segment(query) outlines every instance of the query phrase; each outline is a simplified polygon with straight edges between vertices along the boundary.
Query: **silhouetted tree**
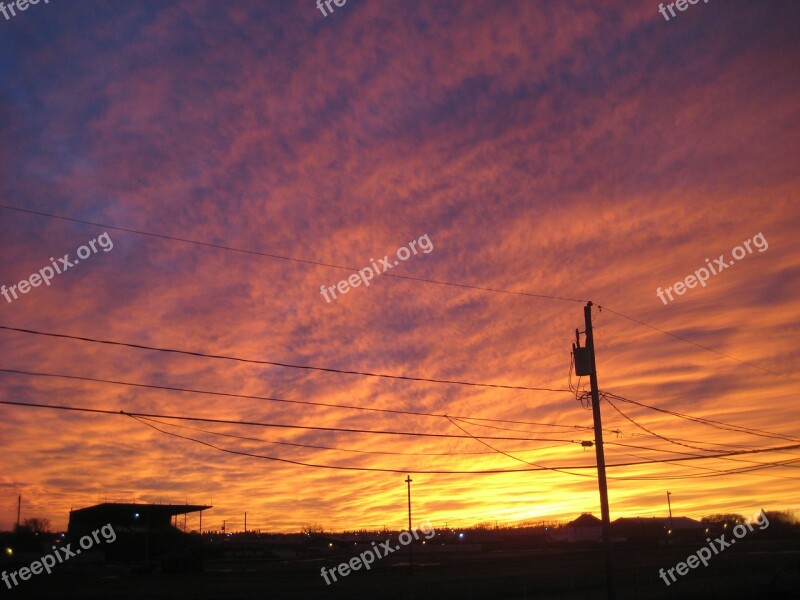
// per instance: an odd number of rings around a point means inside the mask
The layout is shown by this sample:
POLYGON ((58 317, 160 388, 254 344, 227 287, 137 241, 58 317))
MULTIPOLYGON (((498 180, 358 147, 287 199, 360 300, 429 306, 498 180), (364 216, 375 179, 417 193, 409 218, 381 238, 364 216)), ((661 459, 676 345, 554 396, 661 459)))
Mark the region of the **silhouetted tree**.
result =
POLYGON ((50 520, 45 518, 29 518, 24 520, 18 529, 19 533, 29 533, 33 534, 46 533, 50 532, 50 520))
POLYGON ((302 527, 301 533, 310 534, 323 534, 324 532, 323 527, 318 524, 307 524, 302 527))
POLYGON ((763 531, 762 536, 766 537, 783 539, 795 537, 800 533, 800 529, 798 521, 789 512, 773 511, 764 511, 769 525, 763 531))
POLYGON ((719 524, 720 525, 724 524, 733 525, 743 523, 745 517, 739 514, 733 513, 724 513, 720 514, 715 514, 704 517, 701 520, 702 523, 715 525, 719 524))

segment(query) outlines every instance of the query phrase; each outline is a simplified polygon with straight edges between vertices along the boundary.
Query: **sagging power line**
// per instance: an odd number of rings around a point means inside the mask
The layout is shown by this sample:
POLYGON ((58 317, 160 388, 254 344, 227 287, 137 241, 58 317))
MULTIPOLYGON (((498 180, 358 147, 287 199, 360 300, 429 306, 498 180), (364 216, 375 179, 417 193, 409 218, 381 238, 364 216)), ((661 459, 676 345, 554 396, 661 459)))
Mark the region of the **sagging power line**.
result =
MULTIPOLYGON (((359 269, 352 267, 252 250, 225 245, 156 233, 143 230, 106 224, 3 204, 0 204, 0 209, 8 210, 70 222, 188 244, 221 250, 304 264, 357 272, 359 269)), ((459 283, 390 273, 383 273, 385 277, 487 292, 523 296, 534 298, 583 303, 588 302, 584 299, 555 295, 518 291, 459 283)), ((790 381, 799 382, 795 378, 759 366, 693 341, 612 309, 604 305, 598 307, 637 324, 730 360, 790 381)))
POLYGON ((466 386, 509 389, 532 391, 569 392, 569 390, 538 387, 519 386, 489 383, 468 382, 455 380, 447 380, 349 370, 307 365, 302 365, 272 361, 253 359, 195 351, 153 346, 59 333, 41 331, 4 325, 0 325, 0 329, 34 335, 121 347, 150 351, 253 364, 353 375, 369 377, 466 386))

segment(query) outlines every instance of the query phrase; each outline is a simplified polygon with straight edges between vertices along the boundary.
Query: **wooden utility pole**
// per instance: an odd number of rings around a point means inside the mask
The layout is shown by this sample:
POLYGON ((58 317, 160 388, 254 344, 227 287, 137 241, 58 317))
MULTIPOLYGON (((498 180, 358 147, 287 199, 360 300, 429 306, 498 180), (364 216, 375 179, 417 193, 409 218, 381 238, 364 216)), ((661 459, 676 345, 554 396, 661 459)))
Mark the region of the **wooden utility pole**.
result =
MULTIPOLYGON (((412 536, 412 528, 411 505, 411 494, 410 487, 412 480, 409 474, 406 479, 408 491, 408 530, 409 536, 412 536)), ((413 572, 413 536, 409 546, 409 554, 410 558, 409 569, 412 574, 413 572)))
POLYGON ((671 508, 671 504, 670 500, 671 492, 667 491, 666 493, 667 495, 668 507, 669 517, 669 521, 670 533, 673 528, 673 522, 671 508))
POLYGON ((590 379, 595 440, 596 457, 601 507, 603 544, 605 552, 607 596, 609 600, 613 600, 614 596, 612 546, 611 541, 609 504, 603 443, 603 437, 598 386, 596 369, 595 350, 593 335, 591 313, 592 302, 590 300, 584 308, 586 344, 589 358, 589 375, 590 379))

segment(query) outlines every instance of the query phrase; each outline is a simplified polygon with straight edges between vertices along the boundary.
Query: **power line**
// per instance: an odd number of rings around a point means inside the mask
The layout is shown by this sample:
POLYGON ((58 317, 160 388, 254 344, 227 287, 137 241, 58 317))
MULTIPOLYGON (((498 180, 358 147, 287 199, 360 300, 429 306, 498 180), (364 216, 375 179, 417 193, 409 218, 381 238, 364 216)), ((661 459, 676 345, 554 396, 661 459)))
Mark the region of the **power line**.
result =
MULTIPOLYGON (((161 433, 200 444, 222 452, 255 458, 291 463, 296 465, 340 470, 371 471, 401 473, 413 472, 423 474, 493 474, 538 471, 556 471, 575 476, 579 476, 592 478, 592 475, 570 472, 565 469, 588 469, 594 467, 588 466, 549 467, 538 465, 528 469, 506 470, 454 471, 435 470, 393 469, 362 467, 349 467, 338 465, 321 465, 290 460, 223 448, 198 439, 180 435, 160 429, 133 416, 137 420, 161 433)), ((742 473, 783 465, 779 464, 722 471, 707 476, 716 476, 742 473)), ((673 462, 691 460, 707 457, 695 457, 693 458, 685 458, 637 463, 628 463, 609 465, 609 467, 629 466, 659 462, 673 462)), ((656 476, 647 479, 679 479, 699 476, 656 476)), ((535 465, 496 449, 489 445, 485 444, 496 451, 517 460, 531 465, 535 465)), ((645 477, 612 477, 616 480, 638 480, 645 477)), ((786 464, 800 461, 800 459, 786 460, 786 464)))
MULTIPOLYGON (((441 414, 395 409, 387 409, 332 403, 327 403, 303 400, 293 400, 264 396, 219 392, 189 388, 131 382, 79 376, 0 368, 0 373, 22 374, 27 376, 59 378, 97 383, 179 392, 236 398, 261 400, 274 402, 356 410, 384 413, 441 418, 447 418, 446 414, 441 414)), ((481 417, 453 417, 482 421, 540 426, 558 427, 572 429, 592 429, 588 426, 570 425, 485 418, 481 417)))
MULTIPOLYGON (((587 426, 567 425, 520 421, 509 421, 498 419, 489 419, 477 417, 465 417, 392 409, 380 409, 368 407, 321 403, 306 401, 281 399, 269 397, 234 394, 184 388, 127 382, 59 374, 35 372, 10 369, 0 369, 1 372, 34 376, 54 377, 137 387, 223 396, 266 400, 291 403, 316 405, 325 407, 346 408, 371 411, 453 419, 472 425, 526 433, 538 433, 518 429, 500 428, 472 422, 478 420, 485 420, 497 422, 505 422, 532 425, 591 429, 587 426)), ((674 444, 675 440, 663 437, 651 431, 632 420, 610 401, 609 395, 619 399, 644 406, 648 406, 613 394, 604 393, 609 404, 623 416, 655 437, 674 444)), ((337 448, 280 442, 250 438, 242 438, 277 444, 293 445, 321 449, 339 450, 344 452, 381 453, 337 448)), ((699 457, 703 456, 697 454, 673 451, 611 442, 607 444, 629 447, 658 452, 664 452, 699 457)), ((717 443, 712 444, 737 448, 750 448, 746 446, 717 443)), ((711 449, 679 444, 694 449, 706 451, 712 451, 711 449)), ((514 450, 514 452, 522 452, 530 450, 514 450)), ((618 434, 620 430, 609 430, 618 434)), ((694 440, 679 440, 681 441, 694 442, 694 440)), ((218 435, 222 435, 215 432, 206 432, 218 435)), ((410 453, 395 453, 400 455, 410 453)), ((395 454, 388 451, 386 454, 395 454)), ((529 449, 533 451, 538 449, 529 449)))
MULTIPOLYGON (((349 467, 334 465, 319 465, 219 448, 211 444, 162 430, 165 434, 189 440, 225 452, 305 466, 342 470, 390 472, 397 473, 446 474, 497 474, 552 470, 556 468, 564 470, 594 469, 594 465, 578 465, 541 468, 537 467, 511 470, 451 471, 441 470, 389 469, 361 467, 349 467)), ((142 417, 208 422, 267 427, 285 427, 303 429, 313 429, 309 427, 271 424, 265 423, 158 414, 94 409, 83 407, 0 401, 3 405, 60 410, 129 417, 133 418, 142 417)), ((610 467, 619 467, 636 466, 658 462, 680 462, 692 460, 712 459, 728 456, 772 452, 799 449, 800 444, 779 447, 736 451, 716 455, 681 457, 656 461, 631 462, 608 465, 610 467)), ((400 435, 410 435, 459 438, 477 437, 440 434, 397 433, 400 435)), ((481 439, 506 439, 520 441, 536 441, 526 438, 496 438, 488 436, 480 436, 481 439)), ((334 431, 354 432, 358 430, 345 430, 337 428, 312 428, 334 431)), ((380 434, 389 432, 369 431, 357 431, 359 432, 380 434)), ((546 441, 568 441, 580 443, 572 440, 542 440, 546 441)), ((141 422, 149 427, 156 429, 152 424, 141 422)))
POLYGON ((682 456, 697 457, 701 458, 707 456, 699 454, 682 451, 653 448, 642 446, 616 442, 605 442, 606 445, 616 446, 658 452, 681 455, 682 456))
MULTIPOLYGON (((636 426, 658 438, 669 443, 705 452, 710 452, 715 451, 711 449, 679 442, 664 436, 658 434, 642 425, 632 418, 627 415, 612 402, 611 399, 604 395, 607 402, 622 416, 636 426)), ((760 465, 764 464, 756 461, 751 461, 733 458, 723 458, 719 460, 725 460, 737 462, 746 462, 760 465)))
MULTIPOLYGON (((800 461, 800 459, 791 459, 781 462, 752 467, 743 467, 714 473, 683 475, 642 476, 618 477, 613 477, 613 479, 620 480, 629 480, 633 481, 644 480, 658 480, 691 479, 713 477, 749 473, 769 468, 773 468, 792 465, 800 461)), ((796 477, 771 474, 756 474, 765 477, 788 479, 796 480, 800 478, 796 477)))
MULTIPOLYGON (((243 249, 225 245, 184 238, 106 224, 12 206, 0 204, 0 208, 40 216, 146 236, 201 246, 305 264, 358 272, 358 268, 280 255, 258 251, 243 249)), ((421 282, 496 293, 511 294, 546 299, 585 303, 583 299, 543 294, 539 294, 478 286, 389 273, 383 273, 382 276, 421 282)), ((800 381, 786 375, 772 371, 672 333, 607 307, 598 305, 599 309, 605 309, 610 312, 633 322, 721 356, 759 370, 796 382, 800 381)))
MULTIPOLYGON (((151 237, 223 250, 310 265, 319 266, 356 272, 360 269, 351 267, 298 258, 200 241, 105 224, 11 206, 0 204, 0 208, 25 213, 52 218, 109 229, 151 237)), ((540 294, 485 287, 389 273, 381 273, 382 276, 387 277, 474 290, 539 298, 584 303, 586 300, 544 294, 540 294)))
MULTIPOLYGON (((610 451, 636 458, 643 460, 656 460, 648 457, 623 451, 616 448, 608 448, 610 451)), ((683 466, 706 471, 718 471, 718 470, 698 465, 691 465, 687 464, 683 466)), ((652 449, 653 451, 657 451, 656 449, 652 449)))
MULTIPOLYGON (((356 272, 360 269, 351 267, 245 249, 224 245, 155 233, 141 230, 116 226, 49 213, 0 204, 0 208, 13 211, 51 218, 140 235, 206 247, 304 264, 319 266, 356 272)), ((536 298, 585 303, 587 300, 568 297, 508 290, 499 288, 492 288, 390 273, 381 273, 386 277, 488 292, 517 295, 536 298)), ((775 372, 672 333, 607 307, 598 305, 598 309, 603 309, 638 324, 731 360, 779 377, 796 382, 800 381, 784 374, 775 372)), ((509 388, 513 389, 531 389, 529 388, 509 388)), ((436 383, 452 383, 446 381, 436 383)))
MULTIPOLYGON (((403 456, 460 456, 493 454, 493 452, 484 451, 472 452, 441 452, 437 453, 425 452, 418 453, 414 452, 404 452, 382 451, 349 449, 327 446, 268 440, 252 437, 212 431, 200 428, 172 423, 167 423, 154 419, 139 416, 140 419, 153 422, 165 426, 191 430, 217 436, 256 442, 312 449, 318 449, 361 454, 403 456)), ((572 441, 551 446, 536 448, 513 450, 517 452, 527 452, 547 450, 572 445, 572 441)))
MULTIPOLYGON (((498 430, 531 433, 542 433, 546 434, 549 432, 536 432, 513 428, 502 427, 472 422, 482 419, 471 417, 461 417, 453 415, 445 415, 445 417, 457 420, 470 425, 494 429, 498 430)), ((561 425, 561 427, 568 427, 576 429, 589 430, 594 429, 590 426, 583 426, 573 425, 571 426, 561 425)), ((619 429, 609 430, 604 429, 604 431, 621 435, 621 431, 619 429)))
MULTIPOLYGON (((552 468, 542 467, 534 467, 525 469, 509 470, 496 469, 492 470, 431 470, 409 469, 395 469, 371 467, 357 467, 337 465, 324 465, 293 460, 228 449, 194 438, 167 431, 153 425, 129 413, 123 413, 137 421, 163 434, 193 442, 226 453, 248 457, 280 462, 303 466, 336 470, 378 472, 432 474, 498 474, 552 470, 552 468)), ((589 467, 577 467, 581 468, 591 468, 589 467)))
MULTIPOLYGON (((168 415, 153 413, 146 413, 126 411, 121 410, 117 411, 60 405, 52 405, 37 403, 27 403, 8 401, 0 401, 0 404, 16 406, 21 406, 103 414, 118 415, 122 414, 130 416, 196 421, 201 422, 218 423, 304 430, 366 434, 459 439, 468 439, 473 436, 463 435, 415 432, 402 432, 390 430, 375 430, 312 426, 246 421, 168 415)), ((536 441, 580 443, 579 441, 566 439, 480 436, 485 439, 513 441, 536 441)))
POLYGON ((689 344, 747 366, 794 382, 800 382, 800 380, 794 378, 787 375, 770 370, 755 364, 735 357, 712 348, 698 343, 673 333, 664 330, 640 320, 629 316, 604 306, 598 306, 598 308, 606 310, 625 319, 689 344))
POLYGON ((672 444, 682 446, 687 448, 706 452, 710 451, 709 449, 694 445, 676 441, 656 433, 638 422, 626 414, 613 403, 610 397, 606 394, 601 394, 607 403, 624 418, 637 427, 657 438, 672 444))
POLYGON ((501 450, 478 438, 462 427, 453 419, 449 419, 453 425, 454 425, 474 439, 495 452, 503 455, 516 461, 532 466, 576 476, 594 478, 592 474, 576 473, 560 469, 561 468, 548 467, 529 461, 527 461, 512 455, 505 451, 501 450))
POLYGON ((713 420, 700 417, 696 417, 650 405, 607 392, 606 395, 621 401, 666 414, 708 426, 713 428, 747 434, 761 437, 791 441, 800 441, 798 437, 777 433, 759 429, 746 427, 713 420))
MULTIPOLYGON (((613 445, 650 451, 659 452, 665 452, 693 456, 701 456, 693 453, 669 450, 628 444, 613 442, 606 442, 607 445, 613 445)), ((707 442, 708 444, 727 447, 737 449, 759 449, 756 447, 739 444, 728 444, 717 442, 707 442)), ((671 438, 677 440, 698 443, 704 443, 694 440, 689 440, 678 438, 671 438)), ((786 451, 777 451, 779 452, 797 456, 797 453, 786 451)), ((716 452, 720 451, 717 449, 708 449, 708 451, 716 452)), ((640 435, 643 437, 649 437, 642 434, 640 435)))
POLYGON ((535 391, 568 392, 570 390, 538 387, 516 386, 509 385, 434 379, 418 377, 367 372, 306 365, 302 365, 213 354, 178 349, 150 346, 132 343, 107 340, 102 339, 40 331, 29 329, 0 325, 0 329, 56 338, 123 347, 206 358, 226 360, 251 364, 267 365, 288 368, 300 369, 381 378, 467 386, 510 389, 535 391))

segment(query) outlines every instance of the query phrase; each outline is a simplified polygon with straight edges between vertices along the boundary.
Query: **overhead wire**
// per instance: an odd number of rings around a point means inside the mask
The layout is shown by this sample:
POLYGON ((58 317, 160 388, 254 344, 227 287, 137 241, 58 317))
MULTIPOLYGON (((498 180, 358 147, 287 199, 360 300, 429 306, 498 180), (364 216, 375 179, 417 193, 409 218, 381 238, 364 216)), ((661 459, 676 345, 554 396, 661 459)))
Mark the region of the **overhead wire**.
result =
MULTIPOLYGON (((13 211, 124 232, 200 246, 304 264, 357 272, 359 269, 353 267, 240 248, 232 246, 207 242, 102 223, 18 207, 0 203, 0 209, 13 211)), ((383 272, 382 276, 386 277, 488 292, 581 303, 586 303, 588 300, 562 296, 525 292, 465 284, 383 272)), ((614 314, 632 322, 733 361, 794 382, 800 382, 799 380, 735 357, 731 355, 693 341, 612 309, 605 305, 598 305, 598 309, 605 309, 614 314)))
POLYGON ((686 343, 736 362, 772 375, 780 377, 791 381, 800 383, 800 380, 796 379, 785 374, 776 372, 747 361, 738 358, 710 347, 693 341, 689 339, 676 334, 672 333, 643 321, 614 310, 605 305, 598 305, 598 308, 603 308, 613 314, 645 327, 686 343))
MULTIPOLYGON (((470 425, 494 429, 497 430, 534 434, 547 434, 551 432, 543 431, 533 431, 514 428, 502 427, 480 423, 476 423, 473 421, 481 420, 470 417, 461 417, 453 415, 444 415, 448 418, 460 421, 470 425)), ((578 430, 593 430, 593 427, 589 426, 584 426, 574 425, 570 426, 562 425, 562 427, 567 427, 578 430)), ((604 429, 605 432, 620 435, 621 431, 618 429, 604 429)))
MULTIPOLYGON (((183 420, 202 422, 266 427, 331 432, 420 437, 463 439, 468 439, 474 436, 465 435, 417 432, 406 432, 390 430, 378 430, 287 424, 198 417, 167 415, 154 413, 136 412, 119 410, 119 411, 37 403, 29 403, 1 400, 0 404, 14 406, 51 409, 114 415, 124 414, 131 416, 183 420)), ((581 443, 575 440, 549 438, 480 436, 485 439, 509 441, 535 441, 581 443)))
POLYGON ((473 435, 467 430, 459 425, 455 420, 450 419, 451 423, 477 441, 485 446, 498 453, 519 462, 532 466, 553 471, 565 473, 570 475, 594 478, 594 475, 581 473, 576 473, 553 467, 546 467, 543 465, 522 459, 511 454, 506 451, 497 448, 473 435))
POLYGON ((303 365, 273 361, 253 359, 225 355, 205 353, 201 352, 124 342, 81 336, 0 325, 0 329, 34 335, 121 347, 206 358, 224 360, 252 364, 265 365, 297 369, 380 378, 466 386, 552 392, 568 392, 570 390, 539 387, 517 386, 501 384, 470 382, 455 380, 447 380, 400 375, 341 369, 308 365, 303 365))
POLYGON ((777 433, 759 429, 736 425, 720 421, 687 415, 679 412, 661 408, 615 394, 609 392, 605 392, 609 397, 655 411, 670 415, 718 429, 744 433, 756 436, 775 439, 781 439, 787 441, 800 441, 800 437, 777 433))
MULTIPOLYGON (((188 351, 154 347, 74 336, 28 330, 4 326, 0 326, 0 328, 14 331, 65 338, 83 341, 116 345, 155 351, 168 352, 211 358, 234 360, 259 364, 267 364, 282 367, 304 369, 374 377, 379 377, 436 383, 486 387, 525 390, 561 392, 568 391, 573 392, 579 400, 578 388, 573 389, 571 383, 572 364, 570 368, 570 390, 547 388, 536 388, 524 386, 516 386, 447 380, 423 378, 337 369, 307 365, 298 365, 267 361, 259 361, 227 356, 206 354, 188 351)), ((0 204, 0 207, 45 216, 123 231, 182 242, 253 254, 297 262, 356 271, 358 269, 336 265, 253 251, 215 244, 213 244, 147 232, 101 224, 82 220, 8 206, 0 204)), ((794 381, 798 380, 745 361, 669 332, 604 306, 598 305, 599 309, 605 308, 612 313, 636 323, 695 346, 704 350, 712 352, 721 356, 759 370, 794 381)), ((637 403, 617 396, 618 399, 663 412, 704 424, 722 429, 766 437, 794 441, 798 438, 755 429, 721 423, 716 421, 697 418, 637 403)), ((387 276, 440 284, 503 293, 509 293, 544 298, 582 302, 584 301, 579 299, 518 292, 473 286, 397 275, 387 274, 387 276)), ((624 417, 653 436, 668 442, 707 452, 714 450, 686 444, 675 438, 667 438, 651 431, 626 415, 611 402, 609 398, 605 399, 624 417)), ((404 432, 392 432, 365 430, 349 430, 334 428, 333 430, 363 433, 410 435, 427 435, 423 434, 404 432)), ((740 472, 745 472, 773 466, 757 463, 760 467, 743 468, 740 472)), ((366 407, 353 407, 339 404, 339 408, 355 408, 363 410, 370 410, 366 407)), ((453 424, 463 431, 467 431, 448 417, 453 424)), ((480 436, 486 439, 512 439, 510 438, 493 438, 486 436, 480 436)), ((710 456, 695 456, 695 458, 713 458, 710 456)), ((498 452, 504 453, 487 444, 486 445, 498 452)), ((751 451, 769 451, 767 448, 751 451)), ((790 464, 796 461, 790 460, 783 463, 790 464)), ((272 424, 268 426, 283 426, 276 424, 272 424)), ((479 421, 488 419, 474 418, 479 421)), ((475 439, 480 438, 468 434, 475 439)), ((321 428, 325 430, 332 430, 329 428, 321 428)), ((149 387, 144 384, 140 387, 149 387)), ((480 425, 486 427, 492 427, 487 425, 480 425)), ((496 429, 504 429, 499 427, 494 427, 496 429)), ((510 457, 525 462, 521 459, 510 457)), ((443 416, 441 415, 429 415, 433 416, 443 416)), ((468 423, 474 425, 479 425, 474 423, 468 423)), ((584 397, 587 392, 583 392, 584 397)), ((307 403, 301 401, 297 403, 307 403)))
MULTIPOLYGON (((474 422, 478 420, 487 420, 479 417, 467 417, 391 409, 381 409, 369 407, 314 402, 310 401, 280 399, 271 397, 228 393, 160 385, 154 385, 60 374, 47 373, 9 369, 0 369, 1 372, 34 376, 54 377, 137 387, 231 397, 246 398, 328 407, 356 409, 360 410, 421 416, 455 419, 470 425, 530 434, 543 433, 517 429, 497 427, 474 422)), ((488 419, 495 422, 507 422, 532 425, 543 425, 576 429, 593 429, 589 426, 568 425, 520 421, 508 421, 497 419, 488 419)), ((624 446, 662 452, 672 452, 667 450, 628 445, 624 446)), ((653 435, 671 443, 671 440, 645 430, 653 435)), ((620 413, 627 417, 606 397, 607 401, 620 413)), ((708 449, 691 446, 687 447, 707 451, 714 451, 708 449)), ((266 440, 260 440, 267 443, 290 444, 286 442, 270 442, 266 440)), ((321 448, 334 450, 351 451, 346 449, 330 448, 321 448)), ((605 431, 620 434, 619 429, 605 431)), ((606 445, 615 445, 614 441, 606 441, 606 445)), ((690 453, 678 453, 690 456, 700 456, 690 453)), ((747 446, 740 446, 728 445, 736 448, 747 446)))
MULTIPOLYGON (((174 386, 150 384, 98 378, 15 369, 0 368, 0 373, 20 374, 28 376, 57 378, 150 389, 235 398, 260 400, 272 402, 305 405, 329 408, 334 408, 365 411, 392 414, 439 418, 446 418, 446 414, 439 414, 420 411, 381 408, 334 403, 329 403, 306 400, 296 400, 264 396, 221 392, 174 386)), ((479 421, 552 427, 591 430, 592 426, 567 425, 528 421, 509 420, 467 416, 462 418, 479 421)))
MULTIPOLYGON (((225 433, 174 423, 168 423, 147 417, 137 417, 143 420, 166 426, 195 431, 217 436, 263 443, 311 449, 319 449, 350 453, 377 455, 408 456, 460 456, 493 454, 493 452, 486 451, 460 452, 408 452, 386 451, 352 449, 292 442, 268 440, 261 438, 225 433)), ((545 450, 572 445, 573 441, 544 447, 514 450, 516 452, 528 452, 545 450)))
MULTIPOLYGON (((106 224, 17 207, 4 204, 0 204, 0 209, 4 209, 88 225, 145 236, 240 253, 305 264, 358 272, 358 268, 264 252, 173 236, 106 224)), ((587 300, 567 297, 510 290, 465 284, 390 273, 381 273, 381 276, 460 288, 497 293, 517 295, 543 299, 548 299, 583 303, 587 300)))
MULTIPOLYGON (((535 467, 511 470, 500 469, 472 471, 458 470, 435 470, 393 469, 343 466, 339 465, 321 465, 225 449, 203 441, 162 430, 150 423, 140 420, 141 417, 206 422, 268 427, 285 427, 301 429, 320 429, 328 431, 339 431, 382 434, 393 433, 400 435, 413 435, 439 437, 501 440, 512 439, 519 441, 532 441, 526 438, 499 438, 487 436, 435 434, 357 430, 347 430, 339 428, 315 428, 292 425, 278 425, 260 422, 214 419, 198 417, 169 415, 126 411, 113 411, 105 409, 8 401, 2 400, 0 404, 20 407, 50 409, 129 417, 164 434, 192 441, 224 452, 311 467, 343 470, 433 474, 494 474, 538 471, 594 469, 594 465, 575 465, 552 467, 535 467)), ((735 451, 705 456, 686 456, 655 461, 619 463, 607 465, 608 469, 661 462, 681 462, 691 460, 713 459, 728 456, 763 453, 781 450, 800 449, 800 444, 779 447, 735 451)), ((765 468, 773 465, 764 465, 765 468)))
MULTIPOLYGON (((742 474, 746 473, 751 474, 765 469, 786 466, 794 466, 794 463, 800 463, 800 458, 778 462, 780 463, 763 464, 760 466, 744 467, 721 471, 717 473, 712 473, 681 475, 632 476, 619 477, 613 476, 608 476, 613 479, 635 481, 644 480, 667 480, 690 479, 713 477, 742 474)), ((796 480, 800 480, 800 477, 785 476, 774 474, 764 474, 758 473, 755 475, 767 477, 796 480)))

